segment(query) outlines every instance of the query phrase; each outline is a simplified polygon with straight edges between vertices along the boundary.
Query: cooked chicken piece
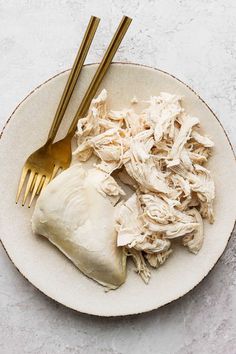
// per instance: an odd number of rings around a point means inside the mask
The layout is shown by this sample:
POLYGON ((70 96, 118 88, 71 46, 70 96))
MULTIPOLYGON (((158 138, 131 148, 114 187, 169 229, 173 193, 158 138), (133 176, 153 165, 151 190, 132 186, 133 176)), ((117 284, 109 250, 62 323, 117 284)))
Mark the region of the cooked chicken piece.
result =
POLYGON ((203 136, 196 131, 194 129, 191 134, 191 137, 197 142, 201 145, 205 147, 209 147, 210 148, 214 146, 214 145, 213 141, 209 140, 211 139, 205 136, 203 136))
POLYGON ((171 167, 172 170, 187 180, 188 180, 191 190, 196 193, 200 204, 200 213, 203 217, 208 219, 210 223, 214 223, 213 202, 215 195, 215 189, 214 182, 209 171, 201 165, 194 164, 194 173, 191 173, 186 170, 183 165, 179 166, 175 166, 171 167))
POLYGON ((157 268, 163 264, 168 258, 173 251, 174 250, 170 249, 169 250, 159 253, 154 253, 150 254, 150 253, 145 254, 145 257, 150 265, 154 268, 157 268))
POLYGON ((187 197, 191 196, 191 189, 189 183, 189 181, 183 178, 181 175, 175 174, 172 173, 168 178, 170 179, 174 186, 175 190, 176 190, 182 194, 185 196, 183 197, 187 197))
POLYGON ((33 231, 46 237, 68 257, 84 274, 110 289, 114 289, 121 285, 125 280, 126 276, 126 257, 123 247, 117 247, 117 236, 114 227, 114 209, 109 200, 102 195, 99 191, 101 182, 104 178, 104 173, 95 169, 91 169, 87 172, 79 165, 74 165, 57 176, 45 189, 38 198, 32 219, 32 225, 33 231))
POLYGON ((142 222, 139 216, 139 212, 138 199, 135 192, 126 202, 117 206, 116 216, 115 220, 117 233, 118 233, 117 238, 117 245, 119 246, 132 245, 143 240, 147 234, 145 230, 142 222))
POLYGON ((100 133, 101 131, 99 124, 100 119, 104 119, 105 118, 107 113, 106 110, 106 106, 107 94, 106 90, 103 90, 99 96, 95 99, 92 100, 88 114, 85 118, 79 119, 77 127, 77 130, 76 135, 78 139, 78 146, 81 142, 81 138, 83 137, 90 136, 94 136, 100 133))
POLYGON ((99 163, 95 164, 95 168, 96 167, 100 170, 107 173, 108 174, 113 174, 111 173, 122 166, 122 163, 119 161, 112 161, 108 162, 102 161, 99 163))
POLYGON ((124 148, 122 144, 123 143, 122 138, 122 131, 119 130, 115 128, 111 128, 113 129, 109 129, 102 133, 90 139, 91 146, 93 147, 94 151, 95 154, 103 161, 109 162, 114 161, 120 161, 124 152, 124 148))
POLYGON ((73 152, 73 155, 76 155, 79 161, 86 161, 92 156, 93 150, 89 142, 87 141, 89 136, 94 136, 101 133, 101 128, 99 124, 99 120, 104 118, 106 115, 106 105, 107 93, 104 89, 99 96, 95 99, 93 99, 87 116, 85 118, 81 118, 78 122, 76 135, 77 139, 78 148, 73 152))
POLYGON ((136 161, 132 156, 130 162, 126 163, 125 166, 126 170, 131 177, 140 185, 140 189, 145 193, 149 191, 154 192, 159 192, 166 193, 171 192, 166 182, 164 177, 161 172, 156 169, 153 159, 149 158, 146 162, 141 163, 136 161))
POLYGON ((199 119, 194 117, 188 116, 183 120, 183 121, 177 137, 174 143, 171 152, 170 150, 169 159, 171 160, 168 164, 168 166, 178 165, 180 163, 180 159, 183 148, 185 144, 188 140, 190 137, 192 130, 192 129, 195 125, 199 124, 199 119))
POLYGON ((79 144, 77 148, 72 154, 73 155, 75 155, 78 160, 82 162, 84 162, 88 160, 92 155, 93 153, 93 149, 89 140, 85 140, 79 144))
POLYGON ((162 239, 157 237, 160 235, 156 234, 156 238, 149 237, 145 237, 143 241, 141 242, 137 242, 134 247, 131 243, 131 245, 130 248, 135 247, 135 249, 140 251, 144 251, 147 253, 153 254, 154 253, 162 253, 170 249, 171 243, 168 239, 162 239))
POLYGON ((206 161, 207 163, 207 158, 203 155, 193 152, 189 152, 189 156, 193 164, 201 164, 201 165, 205 163, 206 161))
POLYGON ((156 223, 152 221, 149 219, 145 218, 145 225, 149 232, 154 232, 161 235, 165 235, 163 236, 168 239, 172 239, 177 238, 183 236, 188 233, 192 232, 197 229, 198 225, 195 221, 189 222, 188 223, 184 222, 184 220, 173 222, 175 223, 168 223, 167 225, 156 223))
POLYGON ((165 137, 169 134, 172 138, 174 131, 174 121, 182 111, 182 108, 180 104, 180 97, 175 95, 170 95, 172 94, 162 92, 158 97, 154 96, 150 98, 150 105, 145 111, 146 115, 151 127, 153 127, 154 131, 154 137, 156 142, 159 142, 165 135, 165 137))
POLYGON ((193 169, 193 165, 188 150, 183 147, 183 148, 180 154, 180 160, 186 168, 190 171, 194 170, 193 169))
POLYGON ((109 198, 113 205, 117 204, 117 203, 120 199, 120 197, 125 195, 125 193, 122 189, 117 183, 113 177, 108 174, 109 175, 102 176, 102 181, 101 179, 100 185, 98 191, 102 193, 106 198, 106 196, 109 198))
POLYGON ((175 221, 175 217, 173 212, 173 208, 170 207, 166 202, 156 195, 154 194, 140 194, 139 198, 143 212, 143 217, 150 219, 155 222, 166 225, 170 223, 171 222, 175 221))
POLYGON ((151 276, 151 273, 147 266, 144 258, 142 254, 142 252, 135 250, 137 249, 131 248, 133 249, 126 249, 126 254, 127 256, 131 256, 136 267, 136 271, 147 285, 149 281, 151 276))
POLYGON ((203 228, 203 223, 202 218, 200 214, 197 210, 198 209, 191 209, 189 212, 189 214, 193 215, 195 218, 198 224, 198 226, 196 230, 191 234, 184 237, 183 240, 183 245, 188 247, 189 251, 195 254, 197 254, 202 247, 204 239, 203 228))
POLYGON ((118 173, 118 178, 119 178, 121 182, 129 186, 132 190, 136 190, 138 187, 138 185, 136 181, 132 178, 130 176, 124 168, 118 173))

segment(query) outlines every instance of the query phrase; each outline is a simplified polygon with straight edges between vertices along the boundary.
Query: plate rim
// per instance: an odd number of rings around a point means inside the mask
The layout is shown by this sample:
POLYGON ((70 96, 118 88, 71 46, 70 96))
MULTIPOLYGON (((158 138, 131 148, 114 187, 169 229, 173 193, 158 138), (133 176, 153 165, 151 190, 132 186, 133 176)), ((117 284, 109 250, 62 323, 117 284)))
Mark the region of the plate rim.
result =
MULTIPOLYGON (((32 286, 49 299, 56 302, 56 303, 69 309, 77 313, 95 316, 98 317, 112 318, 116 317, 133 316, 148 313, 155 311, 181 298, 192 291, 196 287, 201 283, 212 270, 219 261, 224 254, 236 226, 236 218, 235 218, 232 230, 225 246, 222 253, 206 274, 205 274, 201 280, 185 293, 164 304, 152 309, 148 310, 140 311, 133 313, 129 314, 111 315, 106 314, 100 315, 94 313, 90 313, 73 308, 61 302, 50 296, 45 293, 29 280, 19 269, 11 258, 2 240, 0 234, 0 242, 8 257, 8 258, 14 266, 15 268, 32 286)), ((233 148, 233 146, 225 129, 223 125, 220 120, 214 112, 200 95, 193 89, 190 86, 174 75, 164 70, 148 65, 137 63, 131 62, 115 61, 110 65, 124 65, 141 67, 154 70, 160 72, 169 76, 176 80, 182 84, 194 93, 198 98, 209 110, 213 115, 220 125, 226 137, 233 155, 235 162, 236 160, 236 154, 233 148)), ((52 80, 57 77, 71 70, 71 68, 68 68, 57 73, 38 85, 25 96, 16 106, 10 115, 7 119, 1 130, 0 135, 0 141, 7 126, 10 121, 13 117, 15 113, 22 104, 34 93, 44 85, 52 80)), ((99 62, 94 62, 83 65, 83 67, 99 65, 99 62)))

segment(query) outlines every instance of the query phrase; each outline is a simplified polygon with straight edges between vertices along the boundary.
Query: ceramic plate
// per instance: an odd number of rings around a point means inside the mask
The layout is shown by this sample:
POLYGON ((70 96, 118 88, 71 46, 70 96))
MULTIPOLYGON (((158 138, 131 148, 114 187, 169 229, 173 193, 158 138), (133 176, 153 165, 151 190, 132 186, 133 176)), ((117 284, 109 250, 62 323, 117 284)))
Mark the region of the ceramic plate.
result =
MULTIPOLYGON (((194 287, 207 275, 223 252, 226 246, 234 225, 236 205, 236 190, 235 185, 236 175, 234 154, 223 128, 213 113, 197 94, 184 84, 172 76, 159 70, 138 65, 117 63, 112 65, 99 90, 106 88, 109 94, 108 104, 114 109, 120 109, 130 105, 130 101, 134 95, 139 99, 138 110, 142 109, 143 105, 140 101, 148 99, 150 95, 157 95, 161 91, 166 91, 184 96, 183 103, 188 112, 200 118, 203 129, 215 142, 214 154, 208 165, 216 182, 215 222, 212 226, 205 222, 205 241, 203 247, 197 256, 190 253, 184 248, 177 248, 175 252, 161 268, 152 272, 152 277, 148 286, 144 284, 140 277, 135 273, 133 265, 129 262, 127 282, 115 291, 105 292, 103 287, 85 276, 65 257, 43 237, 32 234, 30 221, 33 210, 15 204, 15 197, 21 169, 25 160, 29 154, 43 144, 45 140, 69 72, 64 72, 52 78, 36 89, 18 106, 10 118, 3 132, 0 145, 0 162, 2 174, 0 178, 1 240, 11 260, 23 275, 36 287, 49 297, 71 308, 81 312, 103 316, 114 316, 140 313, 155 309, 184 295, 194 287)), ((84 66, 81 78, 70 103, 63 124, 59 133, 59 137, 63 136, 77 108, 83 94, 97 66, 97 64, 84 66)))

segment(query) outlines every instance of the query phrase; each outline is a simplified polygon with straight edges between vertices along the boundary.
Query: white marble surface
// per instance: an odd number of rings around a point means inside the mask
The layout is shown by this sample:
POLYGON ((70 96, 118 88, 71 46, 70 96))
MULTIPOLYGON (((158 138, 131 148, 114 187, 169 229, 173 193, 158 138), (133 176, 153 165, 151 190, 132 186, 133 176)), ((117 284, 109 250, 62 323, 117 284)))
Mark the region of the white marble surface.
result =
MULTIPOLYGON (((205 100, 219 117, 231 139, 232 144, 236 146, 236 120, 235 116, 236 100, 236 2, 232 0, 139 0, 89 0, 0 0, 0 130, 16 105, 33 88, 51 76, 71 66, 75 54, 81 39, 82 33, 91 14, 99 15, 102 20, 92 51, 89 55, 87 62, 98 61, 122 14, 127 14, 135 19, 116 57, 116 61, 131 61, 158 67, 172 73, 194 88, 205 100)), ((55 303, 40 293, 19 274, 0 247, 0 354, 23 353, 59 353, 106 354, 141 353, 174 354, 236 354, 236 237, 232 236, 225 253, 212 271, 202 283, 190 293, 181 299, 161 309, 142 315, 123 318, 104 319, 78 314, 55 303)))

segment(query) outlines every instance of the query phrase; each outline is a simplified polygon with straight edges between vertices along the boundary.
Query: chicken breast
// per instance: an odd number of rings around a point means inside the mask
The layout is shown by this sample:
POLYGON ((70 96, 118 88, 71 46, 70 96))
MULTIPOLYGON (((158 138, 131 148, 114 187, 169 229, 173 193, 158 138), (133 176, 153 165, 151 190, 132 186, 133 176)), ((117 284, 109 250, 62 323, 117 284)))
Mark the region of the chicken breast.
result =
POLYGON ((114 289, 118 287, 125 281, 126 275, 126 256, 123 247, 117 247, 117 236, 114 227, 114 208, 109 200, 104 194, 104 184, 110 195, 118 196, 120 190, 118 186, 116 190, 116 183, 110 176, 106 184, 107 176, 105 173, 94 168, 87 171, 80 165, 76 164, 63 172, 53 180, 41 194, 37 201, 32 220, 32 228, 35 233, 45 236, 71 260, 84 274, 110 289, 114 289))

